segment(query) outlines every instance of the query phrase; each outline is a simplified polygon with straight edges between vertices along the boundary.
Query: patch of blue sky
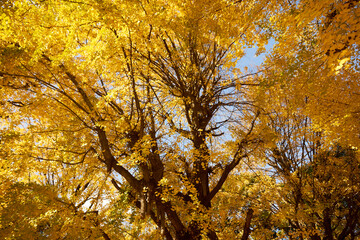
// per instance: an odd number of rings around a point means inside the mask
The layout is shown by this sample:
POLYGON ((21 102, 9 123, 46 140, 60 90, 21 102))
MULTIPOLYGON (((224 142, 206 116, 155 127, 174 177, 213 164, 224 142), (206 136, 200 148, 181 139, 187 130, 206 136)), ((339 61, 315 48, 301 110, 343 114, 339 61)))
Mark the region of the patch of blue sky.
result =
POLYGON ((241 69, 242 71, 246 67, 248 68, 250 72, 256 72, 258 68, 264 61, 266 56, 270 53, 272 49, 275 44, 275 40, 274 39, 270 39, 268 43, 265 47, 265 51, 258 55, 257 56, 258 46, 254 45, 253 47, 245 49, 245 56, 238 60, 237 65, 237 67, 241 69))
MULTIPOLYGON (((274 39, 270 39, 268 43, 265 47, 265 51, 259 54, 257 54, 258 48, 259 50, 258 46, 254 45, 253 47, 245 49, 245 55, 237 61, 236 67, 239 68, 242 73, 243 77, 247 74, 255 73, 261 71, 260 67, 261 65, 265 60, 266 56, 270 53, 272 49, 275 44, 275 40, 274 39)), ((218 112, 216 116, 216 120, 219 121, 224 121, 230 117, 229 114, 230 114, 234 111, 233 107, 226 107, 229 109, 222 109, 224 110, 218 112)), ((244 103, 245 103, 249 100, 244 96, 244 100, 243 98, 244 103)), ((227 131, 222 128, 221 130, 225 133, 227 131)), ((246 78, 243 78, 244 82, 246 82, 246 78)), ((227 136, 226 138, 232 138, 228 136, 227 136)), ((224 126, 227 125, 226 123, 224 126)), ((231 72, 230 75, 232 75, 231 72)))

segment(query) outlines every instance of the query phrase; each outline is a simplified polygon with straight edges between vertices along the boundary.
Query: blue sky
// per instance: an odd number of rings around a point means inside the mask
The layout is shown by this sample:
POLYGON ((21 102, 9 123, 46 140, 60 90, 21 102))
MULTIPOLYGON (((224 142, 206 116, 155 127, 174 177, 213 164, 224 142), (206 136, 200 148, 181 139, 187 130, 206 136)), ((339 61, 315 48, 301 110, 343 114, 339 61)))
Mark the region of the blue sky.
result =
POLYGON ((265 57, 271 50, 275 43, 276 42, 272 39, 270 39, 268 44, 265 46, 266 50, 265 53, 263 53, 258 56, 255 55, 256 52, 258 48, 256 45, 254 47, 250 48, 245 49, 246 55, 238 61, 238 66, 240 66, 242 68, 246 66, 250 71, 251 72, 256 71, 256 67, 260 65, 265 59, 265 57))

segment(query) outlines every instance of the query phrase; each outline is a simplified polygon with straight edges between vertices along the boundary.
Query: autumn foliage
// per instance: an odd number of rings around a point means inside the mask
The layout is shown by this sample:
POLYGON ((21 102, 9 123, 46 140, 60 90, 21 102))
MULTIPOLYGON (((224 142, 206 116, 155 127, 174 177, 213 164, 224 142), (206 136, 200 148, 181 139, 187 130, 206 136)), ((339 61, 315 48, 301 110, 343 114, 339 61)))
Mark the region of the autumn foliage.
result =
POLYGON ((3 0, 0 4, 0 239, 175 239, 180 240, 195 239, 280 239, 343 240, 360 238, 360 120, 359 50, 360 6, 359 0, 281 0, 275 1, 253 0, 246 1, 224 0, 3 0), (249 48, 257 49, 257 54, 265 57, 257 66, 246 64, 243 60, 249 48))

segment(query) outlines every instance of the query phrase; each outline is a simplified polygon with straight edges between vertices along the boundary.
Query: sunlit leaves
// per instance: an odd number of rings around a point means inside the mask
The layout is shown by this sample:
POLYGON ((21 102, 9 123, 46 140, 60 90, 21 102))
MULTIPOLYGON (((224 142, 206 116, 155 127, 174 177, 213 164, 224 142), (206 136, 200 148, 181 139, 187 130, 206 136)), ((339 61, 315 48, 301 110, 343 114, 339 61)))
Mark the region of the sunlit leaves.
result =
MULTIPOLYGON (((334 234, 340 236, 342 226, 355 219, 344 206, 351 203, 341 195, 354 196, 358 179, 350 177, 358 173, 351 168, 357 165, 359 95, 358 90, 358 1, 210 1, 206 0, 192 1, 127 1, 37 1, 2 1, 0 19, 0 85, 1 103, 0 154, 3 201, 2 216, 8 226, 24 223, 24 231, 34 237, 94 239, 102 238, 169 239, 229 239, 242 238, 265 239, 301 236, 305 238, 323 234, 319 223, 333 214, 342 219, 334 234), (266 53, 269 40, 275 44, 256 74, 238 63, 247 48, 257 47, 257 54, 266 53), (326 198, 329 193, 335 210, 329 216, 326 198), (10 210, 19 206, 19 221, 10 217, 10 210), (337 145, 347 150, 338 157, 337 145)), ((6 234, 18 234, 18 227, 9 227, 6 234)))

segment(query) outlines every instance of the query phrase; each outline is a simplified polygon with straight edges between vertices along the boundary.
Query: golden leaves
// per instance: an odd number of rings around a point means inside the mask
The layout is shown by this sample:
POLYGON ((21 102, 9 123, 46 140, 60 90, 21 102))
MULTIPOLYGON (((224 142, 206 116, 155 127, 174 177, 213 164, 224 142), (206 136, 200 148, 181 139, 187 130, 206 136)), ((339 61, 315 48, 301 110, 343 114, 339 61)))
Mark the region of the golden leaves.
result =
MULTIPOLYGON (((0 27, 4 30, 0 38, 1 54, 1 115, 4 125, 1 129, 1 177, 11 175, 13 181, 26 181, 38 184, 40 188, 51 185, 58 197, 29 223, 30 228, 45 231, 48 222, 57 238, 62 235, 61 224, 67 227, 69 236, 77 231, 76 225, 86 226, 82 238, 89 229, 100 235, 102 226, 114 236, 126 236, 122 221, 136 225, 130 232, 138 237, 149 236, 159 239, 153 223, 167 228, 170 235, 193 234, 194 240, 212 231, 227 239, 236 239, 242 234, 248 209, 252 209, 254 230, 251 237, 255 239, 268 239, 279 232, 278 238, 295 234, 308 237, 317 233, 317 229, 302 227, 313 222, 310 211, 321 213, 325 205, 313 196, 311 191, 338 193, 330 185, 334 184, 347 193, 355 192, 355 187, 343 187, 350 182, 350 168, 336 169, 337 164, 347 162, 333 156, 326 158, 328 165, 316 161, 321 156, 312 152, 333 149, 335 139, 345 145, 348 139, 358 146, 358 73, 356 68, 357 8, 350 5, 343 6, 333 1, 282 1, 183 1, 55 1, 35 2, 17 0, 13 9, 2 8, 0 27), (258 46, 258 54, 264 52, 271 37, 277 41, 262 70, 253 74, 238 64, 247 47, 258 46), (135 209, 139 201, 145 201, 153 222, 140 218, 135 209), (310 207, 298 203, 299 208, 295 209, 294 198, 300 187, 305 200, 317 202, 310 207), (288 218, 301 219, 298 231, 286 232, 288 218), (321 180, 330 174, 331 183, 321 180)), ((40 190, 31 194, 37 206, 42 206, 45 200, 40 190)), ((23 195, 12 201, 23 207, 23 195)), ((10 189, 1 185, 1 191, 7 194, 10 189)))

